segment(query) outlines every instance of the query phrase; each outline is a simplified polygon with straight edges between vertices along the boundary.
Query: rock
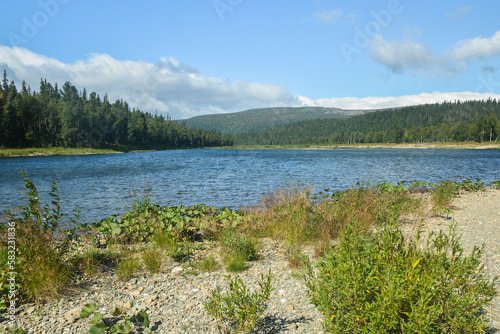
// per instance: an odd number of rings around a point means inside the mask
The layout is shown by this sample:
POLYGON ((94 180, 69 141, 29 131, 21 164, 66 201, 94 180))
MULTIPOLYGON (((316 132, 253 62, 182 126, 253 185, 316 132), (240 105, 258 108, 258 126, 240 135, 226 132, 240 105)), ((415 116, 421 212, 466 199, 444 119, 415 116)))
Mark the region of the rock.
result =
POLYGON ((81 309, 75 308, 66 313, 64 316, 65 320, 71 323, 75 322, 80 316, 81 309))
POLYGON ((31 306, 26 309, 26 313, 29 314, 33 313, 35 310, 35 306, 31 306))
POLYGON ((176 274, 182 272, 184 269, 181 267, 177 267, 173 268, 171 272, 172 274, 176 274))
POLYGON ((127 302, 123 304, 123 308, 126 309, 131 309, 133 305, 131 302, 127 302))

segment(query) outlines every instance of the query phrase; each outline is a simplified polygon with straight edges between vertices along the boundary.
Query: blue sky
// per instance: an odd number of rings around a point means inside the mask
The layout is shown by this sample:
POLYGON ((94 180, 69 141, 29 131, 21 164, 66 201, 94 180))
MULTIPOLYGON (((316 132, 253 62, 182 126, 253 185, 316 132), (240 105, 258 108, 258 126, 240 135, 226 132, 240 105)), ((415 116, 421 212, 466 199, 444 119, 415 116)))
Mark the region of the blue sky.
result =
POLYGON ((498 21, 500 2, 480 0, 475 2, 414 0, 350 1, 303 0, 299 1, 220 0, 165 1, 161 0, 127 1, 28 0, 24 1, 3 1, 0 41, 0 70, 6 69, 10 78, 19 83, 24 78, 36 91, 40 78, 61 84, 68 80, 79 88, 108 94, 111 100, 122 98, 144 111, 166 113, 178 119, 209 113, 233 112, 256 107, 314 105, 356 109, 388 107, 448 100, 500 97, 500 25, 498 21))

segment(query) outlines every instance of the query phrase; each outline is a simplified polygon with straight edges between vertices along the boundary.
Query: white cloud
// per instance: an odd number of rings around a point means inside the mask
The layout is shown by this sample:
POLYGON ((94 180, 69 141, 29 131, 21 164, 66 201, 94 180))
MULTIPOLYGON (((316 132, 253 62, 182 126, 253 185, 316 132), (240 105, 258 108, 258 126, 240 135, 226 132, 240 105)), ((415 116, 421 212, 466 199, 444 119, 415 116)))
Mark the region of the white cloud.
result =
POLYGON ((462 6, 451 12, 446 12, 445 15, 447 18, 451 20, 458 19, 466 15, 471 12, 471 7, 469 6, 462 6))
MULTIPOLYGON (((69 64, 17 47, 11 48, 0 45, 0 70, 7 69, 10 79, 15 79, 18 84, 24 79, 37 91, 40 79, 45 78, 53 84, 57 82, 60 86, 67 80, 81 90, 86 87, 88 92, 95 91, 102 96, 107 92, 111 102, 123 98, 132 106, 148 112, 168 113, 175 119, 187 118, 199 115, 241 111, 246 109, 279 106, 320 106, 347 109, 367 109, 386 108, 448 101, 496 98, 500 101, 500 94, 466 92, 448 93, 435 92, 395 97, 364 97, 324 98, 315 100, 302 96, 293 96, 285 87, 240 81, 231 81, 207 76, 173 58, 163 58, 156 64, 137 61, 118 60, 106 54, 95 54, 84 60, 69 64)), ((434 54, 421 46, 408 44, 402 46, 403 52, 395 51, 395 43, 388 43, 389 49, 386 54, 380 53, 380 61, 395 70, 416 69, 434 69, 423 63, 422 58, 432 62, 436 61, 434 54), (393 58, 398 53, 404 56, 404 61, 393 58)), ((497 82, 486 83, 483 88, 496 87, 497 82)), ((387 43, 382 40, 378 43, 387 43)))
POLYGON ((411 41, 399 42, 395 41, 391 42, 386 41, 379 33, 370 42, 370 47, 369 51, 371 56, 374 61, 385 66, 395 73, 403 73, 409 70, 414 72, 429 71, 439 74, 449 75, 458 72, 459 69, 455 67, 451 60, 444 57, 439 57, 430 49, 420 44, 411 41))
POLYGON ((343 16, 343 12, 341 10, 337 9, 332 9, 334 10, 328 11, 324 10, 320 12, 316 12, 314 13, 314 17, 317 21, 331 23, 335 23, 339 18, 343 16))
POLYGON ((378 109, 435 103, 447 101, 486 100, 489 98, 500 100, 500 94, 469 92, 434 92, 430 93, 424 93, 413 95, 408 95, 396 97, 371 97, 359 98, 355 97, 335 98, 326 98, 315 100, 301 96, 299 98, 303 105, 310 106, 332 107, 351 110, 359 110, 378 109))
POLYGON ((62 84, 68 80, 80 90, 95 91, 103 96, 107 92, 111 102, 123 98, 132 106, 148 112, 169 113, 175 120, 203 114, 240 111, 249 108, 298 105, 298 101, 284 86, 238 81, 231 81, 207 76, 173 58, 163 58, 156 64, 137 61, 118 60, 106 54, 93 54, 88 59, 69 64, 17 47, 11 48, 0 45, 0 70, 5 68, 13 75, 17 82, 24 80, 36 91, 41 78, 46 78, 48 82, 62 84))
POLYGON ((500 56, 500 31, 497 31, 491 38, 475 37, 477 38, 463 40, 455 44, 454 48, 450 52, 450 56, 456 59, 461 60, 469 61, 470 60, 482 58, 490 56, 500 56))
POLYGON ((347 18, 352 19, 356 16, 355 15, 350 13, 344 13, 342 10, 338 9, 333 9, 329 11, 325 10, 321 10, 320 12, 314 12, 313 15, 315 20, 320 22, 324 22, 332 24, 337 22, 340 18, 347 18))

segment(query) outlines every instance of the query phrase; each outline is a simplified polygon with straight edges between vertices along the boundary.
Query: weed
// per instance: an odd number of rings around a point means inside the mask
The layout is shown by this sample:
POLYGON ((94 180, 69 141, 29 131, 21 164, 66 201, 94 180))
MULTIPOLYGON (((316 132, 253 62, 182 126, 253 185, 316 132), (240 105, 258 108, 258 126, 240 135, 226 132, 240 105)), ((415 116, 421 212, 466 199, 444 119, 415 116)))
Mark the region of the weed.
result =
POLYGON ((233 228, 228 228, 223 230, 220 236, 220 242, 222 247, 223 259, 229 272, 234 272, 245 270, 247 261, 255 260, 257 257, 257 240, 248 236, 243 233, 238 231, 233 228))
POLYGON ((116 308, 112 314, 113 318, 105 320, 103 314, 96 312, 98 307, 96 304, 86 304, 80 314, 80 319, 86 319, 90 316, 93 315, 92 319, 88 322, 92 325, 88 332, 90 334, 120 333, 126 334, 132 332, 132 326, 135 322, 137 326, 149 327, 149 315, 145 312, 139 312, 133 317, 126 316, 126 312, 122 309, 116 308))
POLYGON ((220 333, 241 333, 252 332, 259 327, 259 320, 266 308, 266 304, 269 299, 271 291, 273 291, 271 283, 271 269, 266 277, 261 273, 261 279, 259 283, 260 291, 251 290, 246 287, 243 281, 236 276, 225 276, 229 281, 229 285, 227 293, 223 296, 220 285, 215 289, 210 291, 211 296, 204 304, 207 311, 217 321, 217 325, 220 333))
MULTIPOLYGON (((8 220, 16 239, 15 259, 17 263, 15 267, 18 276, 16 280, 20 287, 17 296, 38 302, 48 301, 55 299, 70 280, 71 266, 68 260, 68 255, 70 251, 71 241, 75 234, 75 230, 68 230, 64 232, 60 230, 63 215, 60 210, 58 189, 55 182, 51 180, 51 190, 48 194, 51 198, 50 204, 41 205, 37 189, 26 173, 19 171, 23 175, 28 197, 28 203, 22 208, 22 217, 16 217, 7 211, 8 220)), ((1 249, 8 249, 8 242, 2 232, 1 249)))
POLYGON ((287 245, 285 251, 285 255, 288 261, 288 266, 293 269, 297 269, 300 268, 301 264, 301 260, 302 254, 300 247, 296 245, 287 245))
POLYGON ((120 255, 120 257, 117 263, 116 269, 116 273, 119 279, 123 281, 126 281, 132 277, 138 270, 141 266, 138 258, 134 251, 129 249, 130 250, 123 251, 120 255))
POLYGON ((149 271, 151 274, 155 274, 159 272, 161 268, 162 262, 162 255, 161 250, 157 247, 154 246, 144 250, 142 253, 142 259, 146 267, 149 271))
POLYGON ((448 180, 443 182, 440 182, 438 187, 436 187, 432 193, 432 197, 431 197, 433 205, 433 209, 432 209, 435 214, 439 214, 443 212, 449 213, 451 209, 451 205, 452 201, 459 193, 460 188, 458 184, 448 180))
POLYGON ((209 255, 209 256, 203 259, 199 262, 199 266, 198 266, 200 270, 206 272, 210 272, 214 271, 218 268, 219 264, 215 257, 213 255, 209 255))

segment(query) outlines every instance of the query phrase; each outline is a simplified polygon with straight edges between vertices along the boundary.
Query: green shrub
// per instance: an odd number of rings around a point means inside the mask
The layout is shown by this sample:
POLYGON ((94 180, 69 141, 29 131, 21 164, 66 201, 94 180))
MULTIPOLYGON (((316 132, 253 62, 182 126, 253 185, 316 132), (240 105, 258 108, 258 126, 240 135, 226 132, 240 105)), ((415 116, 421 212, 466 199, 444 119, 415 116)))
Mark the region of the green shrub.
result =
POLYGON ((406 240, 401 230, 394 225, 386 225, 373 235, 365 232, 353 223, 347 226, 339 241, 339 245, 317 262, 317 275, 308 259, 304 258, 306 268, 303 273, 311 301, 324 316, 323 326, 326 331, 332 333, 470 333, 481 332, 488 322, 483 310, 496 294, 495 287, 496 277, 491 283, 482 271, 483 267, 480 263, 482 248, 475 248, 470 255, 466 255, 460 245, 455 226, 451 227, 449 235, 442 232, 431 234, 423 248, 420 244, 420 231, 414 240, 406 240))
POLYGON ((223 296, 220 285, 215 289, 210 291, 211 296, 204 304, 207 311, 217 321, 217 325, 220 333, 251 333, 259 327, 259 321, 266 308, 266 304, 272 291, 271 278, 272 280, 271 269, 265 279, 262 273, 259 284, 261 291, 251 290, 245 286, 243 281, 236 276, 232 277, 228 275, 226 277, 229 281, 229 285, 227 293, 223 296))
POLYGON ((446 181, 440 182, 438 187, 436 187, 432 193, 431 199, 433 204, 433 210, 435 214, 439 214, 443 212, 447 213, 451 211, 451 206, 452 200, 459 194, 460 186, 456 183, 448 180, 446 181))

